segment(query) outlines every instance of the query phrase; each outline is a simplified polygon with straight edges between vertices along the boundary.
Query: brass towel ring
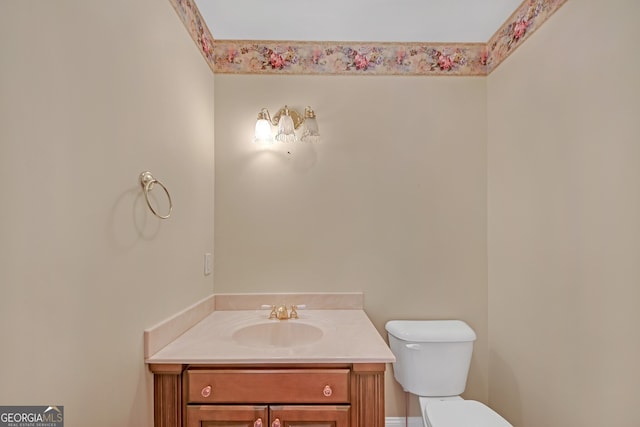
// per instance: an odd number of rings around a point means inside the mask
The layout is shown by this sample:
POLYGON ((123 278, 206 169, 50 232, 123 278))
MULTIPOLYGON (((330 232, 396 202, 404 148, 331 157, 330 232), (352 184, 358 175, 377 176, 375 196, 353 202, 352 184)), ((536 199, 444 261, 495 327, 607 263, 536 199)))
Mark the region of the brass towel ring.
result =
POLYGON ((149 171, 143 171, 139 177, 147 205, 151 211, 154 215, 161 219, 168 219, 171 215, 173 206, 171 197, 166 187, 159 181, 153 177, 149 171), (149 193, 155 184, 159 185, 164 191, 168 199, 169 203, 169 212, 165 215, 160 215, 154 208, 150 202, 149 197, 149 193))

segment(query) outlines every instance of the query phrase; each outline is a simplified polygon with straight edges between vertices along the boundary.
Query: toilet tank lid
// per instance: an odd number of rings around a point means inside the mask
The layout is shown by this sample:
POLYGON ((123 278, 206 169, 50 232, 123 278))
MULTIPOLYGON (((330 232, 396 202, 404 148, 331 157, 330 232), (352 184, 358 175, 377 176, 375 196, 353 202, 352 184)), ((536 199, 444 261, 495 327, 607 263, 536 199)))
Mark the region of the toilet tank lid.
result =
POLYGON ((386 323, 385 328, 389 334, 400 340, 414 342, 467 342, 476 340, 476 335, 472 328, 464 322, 459 320, 391 320, 386 323))

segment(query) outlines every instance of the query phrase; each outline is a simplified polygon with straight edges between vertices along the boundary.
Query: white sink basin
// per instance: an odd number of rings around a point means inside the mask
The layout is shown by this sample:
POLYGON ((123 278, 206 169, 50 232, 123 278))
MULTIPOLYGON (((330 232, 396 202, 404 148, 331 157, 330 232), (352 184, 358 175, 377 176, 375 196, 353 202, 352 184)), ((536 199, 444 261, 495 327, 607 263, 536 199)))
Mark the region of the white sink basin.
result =
POLYGON ((321 329, 315 326, 290 320, 274 321, 246 326, 235 331, 232 335, 232 339, 237 343, 244 346, 255 347, 293 347, 312 343, 321 339, 324 333, 321 329))

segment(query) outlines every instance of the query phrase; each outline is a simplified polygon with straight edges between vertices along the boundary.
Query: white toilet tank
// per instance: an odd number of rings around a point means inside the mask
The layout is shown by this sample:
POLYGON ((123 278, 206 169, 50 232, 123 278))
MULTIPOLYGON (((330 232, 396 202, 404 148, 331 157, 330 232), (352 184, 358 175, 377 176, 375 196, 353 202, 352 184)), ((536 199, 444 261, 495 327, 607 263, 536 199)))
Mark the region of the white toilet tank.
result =
POLYGON ((465 322, 458 320, 391 320, 386 325, 391 349, 396 358, 393 368, 395 378, 402 386, 404 390, 419 396, 435 397, 446 396, 456 396, 464 393, 476 334, 465 322))

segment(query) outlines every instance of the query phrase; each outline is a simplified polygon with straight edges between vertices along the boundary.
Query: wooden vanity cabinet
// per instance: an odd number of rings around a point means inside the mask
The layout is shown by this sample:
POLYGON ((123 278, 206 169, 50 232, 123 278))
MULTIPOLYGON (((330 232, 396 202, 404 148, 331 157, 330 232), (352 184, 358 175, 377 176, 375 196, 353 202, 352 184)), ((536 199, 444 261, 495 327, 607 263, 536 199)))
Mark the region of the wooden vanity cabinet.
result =
POLYGON ((187 405, 186 427, 310 427, 349 427, 349 406, 324 406, 320 405, 308 406, 272 406, 212 405, 187 405))
POLYGON ((210 365, 149 365, 154 375, 154 427, 309 427, 384 427, 384 363, 369 364, 345 364, 243 365, 228 366, 210 365))

